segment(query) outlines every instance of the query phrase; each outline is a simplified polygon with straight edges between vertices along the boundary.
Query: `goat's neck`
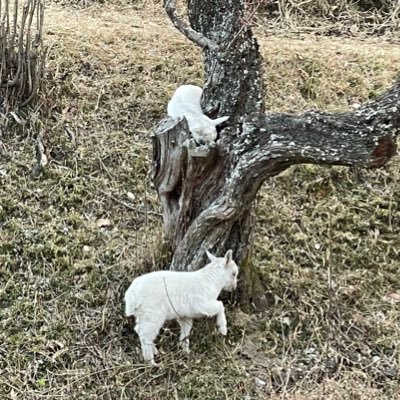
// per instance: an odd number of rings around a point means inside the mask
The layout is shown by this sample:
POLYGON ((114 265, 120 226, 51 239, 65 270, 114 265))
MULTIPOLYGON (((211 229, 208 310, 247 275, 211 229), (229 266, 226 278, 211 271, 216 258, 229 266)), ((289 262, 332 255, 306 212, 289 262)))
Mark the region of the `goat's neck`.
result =
POLYGON ((210 264, 200 270, 199 271, 206 281, 208 285, 207 289, 208 289, 211 294, 217 298, 221 291, 224 286, 225 282, 224 271, 219 265, 210 264))
POLYGON ((187 118, 195 118, 199 119, 200 118, 204 115, 201 108, 200 107, 192 106, 185 106, 187 107, 182 107, 182 112, 185 116, 187 118))

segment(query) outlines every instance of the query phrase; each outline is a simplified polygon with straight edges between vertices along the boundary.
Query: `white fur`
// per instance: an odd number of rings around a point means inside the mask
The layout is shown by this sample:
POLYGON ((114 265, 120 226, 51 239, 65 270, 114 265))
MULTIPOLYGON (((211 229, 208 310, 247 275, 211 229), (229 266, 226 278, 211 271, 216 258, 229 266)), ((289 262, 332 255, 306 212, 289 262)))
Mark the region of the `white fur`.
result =
POLYGON ((167 112, 170 117, 177 119, 185 117, 188 122, 189 128, 194 139, 199 143, 204 143, 216 140, 217 136, 216 126, 226 121, 230 117, 221 117, 213 120, 203 114, 201 107, 201 98, 203 91, 200 87, 192 85, 182 85, 176 89, 176 90, 168 104, 167 112))
POLYGON ((217 316, 216 322, 219 332, 223 335, 227 335, 227 323, 223 303, 216 300, 223 289, 230 291, 236 289, 237 283, 238 267, 232 259, 232 250, 229 250, 224 257, 218 258, 207 252, 211 262, 201 269, 192 272, 172 271, 158 271, 142 275, 133 280, 125 295, 126 316, 134 315, 136 319, 135 329, 140 339, 144 359, 155 365, 154 357, 158 352, 154 342, 161 328, 166 320, 178 320, 181 327, 180 341, 184 351, 189 352, 189 341, 188 337, 192 328, 193 318, 217 316))

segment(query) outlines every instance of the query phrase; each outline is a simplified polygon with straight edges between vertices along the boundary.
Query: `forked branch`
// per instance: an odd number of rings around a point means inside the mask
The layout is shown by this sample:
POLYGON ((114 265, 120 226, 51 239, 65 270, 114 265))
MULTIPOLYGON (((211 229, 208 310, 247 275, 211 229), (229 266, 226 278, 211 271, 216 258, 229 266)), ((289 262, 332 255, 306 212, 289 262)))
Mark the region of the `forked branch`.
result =
POLYGON ((164 0, 164 7, 170 19, 173 23, 176 28, 190 40, 200 47, 204 49, 208 49, 214 51, 218 51, 219 47, 215 42, 209 39, 200 33, 191 28, 177 13, 175 4, 175 0, 164 0))

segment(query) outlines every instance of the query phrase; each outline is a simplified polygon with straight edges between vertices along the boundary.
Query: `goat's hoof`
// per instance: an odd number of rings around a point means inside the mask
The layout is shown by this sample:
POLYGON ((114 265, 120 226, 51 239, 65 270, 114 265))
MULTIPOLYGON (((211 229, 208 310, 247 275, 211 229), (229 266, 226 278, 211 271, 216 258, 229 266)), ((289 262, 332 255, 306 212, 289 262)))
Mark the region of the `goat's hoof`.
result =
POLYGON ((223 327, 219 327, 218 330, 223 336, 226 336, 227 334, 227 327, 225 326, 221 326, 223 327))
POLYGON ((157 367, 157 368, 161 367, 161 363, 158 363, 153 360, 151 360, 150 363, 152 367, 157 367))

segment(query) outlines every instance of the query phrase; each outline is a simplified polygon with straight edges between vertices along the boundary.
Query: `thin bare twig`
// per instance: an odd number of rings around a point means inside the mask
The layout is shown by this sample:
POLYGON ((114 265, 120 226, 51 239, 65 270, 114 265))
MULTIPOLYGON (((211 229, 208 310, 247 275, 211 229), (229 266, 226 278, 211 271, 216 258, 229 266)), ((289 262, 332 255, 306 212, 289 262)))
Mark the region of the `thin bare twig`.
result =
MULTIPOLYGON (((248 24, 247 22, 243 22, 243 23, 238 31, 232 40, 228 45, 225 50, 227 52, 235 42, 236 40, 243 31, 247 26, 248 24)), ((257 12, 261 4, 261 2, 256 5, 256 6, 247 19, 249 21, 251 21, 257 12)))

